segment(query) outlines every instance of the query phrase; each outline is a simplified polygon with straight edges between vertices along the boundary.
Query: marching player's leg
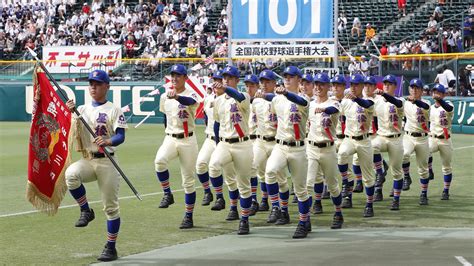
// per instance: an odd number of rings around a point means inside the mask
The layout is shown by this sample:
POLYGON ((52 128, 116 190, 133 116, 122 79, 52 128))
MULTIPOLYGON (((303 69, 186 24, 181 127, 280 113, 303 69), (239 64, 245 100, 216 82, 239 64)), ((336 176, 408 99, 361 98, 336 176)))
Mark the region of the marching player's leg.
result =
MULTIPOLYGON (((351 157, 355 152, 355 147, 349 138, 345 138, 340 146, 338 150, 338 168, 341 175, 343 187, 348 185, 348 180, 351 173, 348 168, 348 164, 351 157)), ((342 208, 352 208, 352 193, 345 195, 343 195, 343 199, 342 208)))
POLYGON ((324 180, 323 175, 320 175, 321 170, 316 153, 315 148, 308 145, 307 150, 308 161, 307 182, 307 191, 310 196, 313 189, 315 193, 315 199, 312 211, 315 214, 319 214, 323 213, 323 210, 321 201, 322 195, 324 188, 324 180))
POLYGON ((267 187, 265 180, 265 169, 267 162, 267 160, 271 152, 267 154, 265 144, 263 140, 257 139, 254 145, 254 159, 253 163, 256 168, 257 172, 258 180, 260 183, 262 193, 262 197, 258 211, 269 211, 267 187))
POLYGON ((374 196, 374 202, 381 201, 383 201, 383 185, 385 181, 385 177, 383 173, 382 166, 382 157, 381 152, 383 152, 387 151, 387 139, 381 136, 376 136, 371 142, 374 153, 373 159, 374 165, 376 172, 375 191, 374 196))
POLYGON ((360 166, 358 159, 357 154, 354 154, 352 167, 353 173, 355 177, 355 184, 354 188, 352 192, 355 193, 359 193, 363 192, 364 188, 363 189, 362 174, 360 166))
POLYGON ((428 161, 429 177, 430 180, 433 180, 434 178, 434 173, 432 169, 432 164, 433 158, 431 152, 430 153, 428 161))
POLYGON ((428 162, 429 152, 429 148, 428 137, 421 137, 416 140, 415 147, 415 151, 418 168, 418 172, 420 177, 421 192, 419 205, 428 205, 428 199, 427 194, 429 181, 428 162))
POLYGON ((195 168, 197 157, 198 151, 198 147, 197 142, 195 134, 194 136, 177 141, 177 147, 180 164, 180 168, 182 177, 182 187, 184 188, 185 196, 185 215, 179 229, 188 229, 193 227, 193 214, 194 206, 196 198, 195 185, 195 168))
POLYGON ((249 141, 245 141, 231 145, 230 152, 233 158, 234 166, 237 173, 237 184, 240 195, 241 216, 241 220, 239 225, 238 234, 240 235, 249 234, 249 221, 250 208, 252 203, 250 179, 253 171, 251 167, 253 158, 253 147, 249 141))
POLYGON ((66 182, 68 188, 70 193, 79 205, 81 213, 79 218, 75 224, 76 227, 83 227, 87 226, 89 222, 95 219, 95 215, 93 210, 89 207, 86 195, 86 191, 83 183, 89 182, 93 181, 97 179, 96 175, 91 164, 91 160, 82 159, 70 165, 65 172, 66 182))
POLYGON ((174 203, 174 198, 170 187, 169 180, 169 176, 168 165, 169 161, 174 159, 178 157, 178 152, 176 146, 176 139, 170 136, 165 136, 163 143, 157 152, 154 163, 155 163, 155 170, 159 181, 164 192, 163 200, 160 203, 159 208, 168 208, 168 206, 174 203))
POLYGON ((364 217, 374 217, 373 206, 373 198, 375 187, 375 175, 373 169, 373 151, 370 140, 366 139, 361 141, 352 141, 356 142, 354 145, 359 158, 360 163, 363 177, 363 181, 365 186, 367 198, 366 206, 364 210, 364 217))
POLYGON ((229 144, 222 141, 217 144, 216 148, 211 156, 209 164, 209 171, 210 179, 216 195, 216 200, 214 205, 211 210, 219 211, 225 208, 225 201, 223 196, 222 189, 224 181, 222 174, 223 167, 231 163, 232 159, 231 155, 229 151, 229 144))
POLYGON ((281 213, 279 199, 279 187, 277 177, 279 173, 284 172, 284 169, 288 167, 287 159, 285 151, 283 149, 287 147, 277 144, 274 148, 267 162, 265 173, 265 181, 267 185, 267 189, 272 205, 272 209, 270 214, 267 220, 267 223, 274 223, 281 217, 281 213))
POLYGON ((101 192, 101 196, 103 204, 103 211, 105 212, 107 219, 107 246, 110 248, 115 249, 115 245, 121 222, 120 218, 119 203, 118 197, 120 184, 120 175, 109 160, 106 157, 101 159, 94 159, 92 163, 97 175, 98 186, 101 192))
MULTIPOLYGON (((239 193, 237 181, 237 176, 236 174, 232 175, 226 175, 224 170, 223 172, 224 174, 224 181, 228 189, 230 206, 229 212, 227 217, 226 218, 227 221, 239 220, 238 208, 237 207, 238 202, 239 198, 239 193)), ((223 170, 226 169, 224 165, 223 170)))
POLYGON ((202 202, 202 206, 206 206, 210 204, 213 200, 213 195, 210 188, 209 183, 209 175, 208 170, 210 157, 215 149, 216 144, 215 144, 214 140, 210 139, 211 138, 206 138, 199 152, 196 163, 196 172, 200 182, 203 186, 204 190, 204 196, 202 202))
POLYGON ((337 155, 335 151, 335 147, 329 147, 325 148, 321 148, 318 156, 320 165, 325 177, 326 182, 328 186, 328 190, 330 191, 331 197, 335 210, 333 217, 333 221, 330 229, 341 229, 344 221, 341 208, 342 200, 342 194, 339 187, 339 183, 337 177, 339 173, 336 162, 337 160, 337 155))
POLYGON ((393 199, 392 204, 390 210, 399 210, 400 195, 402 190, 403 182, 403 172, 402 168, 403 158, 403 148, 402 141, 401 137, 390 140, 388 143, 389 162, 391 171, 393 178, 393 199))
POLYGON ((443 139, 430 138, 430 151, 434 153, 436 149, 439 150, 441 159, 442 167, 442 171, 444 178, 444 187, 441 200, 449 200, 449 192, 450 184, 452 180, 452 164, 451 166, 453 149, 452 142, 451 138, 447 140, 443 139))
MULTIPOLYGON (((255 158, 252 158, 251 178, 250 179, 251 190, 252 202, 250 210, 250 216, 251 216, 255 215, 258 210, 259 206, 257 198, 258 178, 257 174, 257 170, 256 166, 253 162, 255 158)), ((249 140, 252 145, 252 149, 254 150, 255 148, 256 144, 256 140, 249 140)), ((255 153, 253 150, 253 154, 255 154, 255 153)))
POLYGON ((412 137, 408 135, 404 135, 403 138, 403 151, 404 149, 402 167, 404 176, 403 181, 403 185, 402 190, 406 191, 410 189, 410 184, 411 186, 412 180, 410 174, 410 157, 413 152, 414 152, 415 148, 414 137, 412 137))

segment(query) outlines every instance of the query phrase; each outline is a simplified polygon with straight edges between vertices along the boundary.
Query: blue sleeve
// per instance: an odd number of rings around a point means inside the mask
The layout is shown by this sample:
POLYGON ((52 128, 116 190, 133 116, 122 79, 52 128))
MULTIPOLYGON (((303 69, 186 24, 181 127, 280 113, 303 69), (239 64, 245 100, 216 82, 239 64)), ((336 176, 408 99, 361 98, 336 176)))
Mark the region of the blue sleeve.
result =
POLYGON ((117 134, 111 137, 112 146, 117 146, 123 143, 125 139, 125 129, 123 128, 117 128, 115 133, 117 134))
POLYGON ((445 101, 442 99, 441 99, 437 102, 439 102, 442 108, 448 112, 452 112, 454 108, 445 101))
POLYGON ((426 110, 427 110, 431 107, 428 104, 420 100, 415 100, 414 102, 417 106, 426 110))
POLYGON ((366 109, 371 107, 374 103, 373 101, 365 99, 359 98, 354 98, 356 99, 352 100, 362 107, 366 109))
POLYGON ((329 114, 334 114, 340 111, 336 108, 332 106, 329 107, 325 108, 325 112, 324 110, 325 113, 331 115, 329 114))
POLYGON ((225 92, 225 93, 239 102, 241 102, 245 100, 245 96, 241 93, 235 89, 230 87, 226 87, 225 92))
POLYGON ((378 119, 375 115, 373 118, 374 125, 376 130, 378 131, 378 119))
POLYGON ((292 102, 302 106, 307 106, 308 104, 308 102, 302 97, 296 94, 291 92, 288 92, 284 95, 286 96, 288 100, 292 101, 292 102))
POLYGON ((165 129, 166 129, 167 125, 167 116, 165 114, 163 115, 164 123, 163 121, 165 129))
POLYGON ((382 96, 383 97, 389 102, 393 104, 398 108, 404 107, 403 106, 403 102, 400 100, 386 93, 383 93, 382 96))
POLYGON ((196 100, 192 99, 194 98, 183 96, 178 96, 178 98, 176 99, 179 103, 183 105, 188 106, 192 105, 196 103, 196 100))
POLYGON ((208 117, 206 113, 204 111, 204 120, 206 127, 208 124, 208 117))
POLYGON ((266 101, 270 101, 271 102, 275 96, 275 94, 273 93, 266 93, 264 98, 266 101))
POLYGON ((216 122, 214 122, 214 129, 213 127, 214 131, 216 145, 217 144, 219 143, 219 135, 220 123, 216 122))

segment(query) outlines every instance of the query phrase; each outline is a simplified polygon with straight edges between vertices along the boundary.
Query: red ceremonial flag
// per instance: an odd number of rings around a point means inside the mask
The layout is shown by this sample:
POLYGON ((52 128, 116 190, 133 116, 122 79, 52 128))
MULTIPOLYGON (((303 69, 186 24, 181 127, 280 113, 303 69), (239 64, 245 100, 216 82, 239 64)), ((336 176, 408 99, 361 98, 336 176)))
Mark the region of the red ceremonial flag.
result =
POLYGON ((57 211, 64 196, 67 190, 64 173, 70 162, 69 144, 68 140, 71 123, 71 114, 65 104, 59 97, 51 85, 46 75, 37 68, 34 72, 33 76, 34 92, 35 93, 29 143, 27 198, 37 209, 50 215, 54 215, 57 211))

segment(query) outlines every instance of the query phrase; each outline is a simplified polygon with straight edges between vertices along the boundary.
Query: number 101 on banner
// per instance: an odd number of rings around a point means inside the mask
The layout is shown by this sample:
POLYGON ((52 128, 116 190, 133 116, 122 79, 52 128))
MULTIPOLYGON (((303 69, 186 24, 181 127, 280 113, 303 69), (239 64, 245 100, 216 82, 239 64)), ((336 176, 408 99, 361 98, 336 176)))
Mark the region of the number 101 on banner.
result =
POLYGON ((262 39, 286 39, 329 39, 334 38, 333 34, 334 14, 334 0, 232 0, 232 40, 239 40, 262 39))

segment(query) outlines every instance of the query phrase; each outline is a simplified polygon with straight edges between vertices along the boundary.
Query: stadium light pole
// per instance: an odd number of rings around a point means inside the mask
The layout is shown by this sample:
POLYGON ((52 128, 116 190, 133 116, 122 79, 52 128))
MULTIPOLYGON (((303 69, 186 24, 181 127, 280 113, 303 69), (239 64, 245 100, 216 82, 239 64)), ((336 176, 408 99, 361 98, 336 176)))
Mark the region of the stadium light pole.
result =
POLYGON ((232 25, 233 21, 232 6, 232 0, 229 0, 227 6, 228 24, 231 27, 228 27, 228 57, 227 61, 229 65, 233 65, 232 60, 232 25))
POLYGON ((336 49, 335 54, 333 58, 333 62, 334 66, 335 69, 339 70, 338 67, 338 30, 337 25, 339 13, 338 4, 338 0, 334 0, 334 16, 333 21, 334 21, 333 25, 334 37, 334 44, 336 49))

